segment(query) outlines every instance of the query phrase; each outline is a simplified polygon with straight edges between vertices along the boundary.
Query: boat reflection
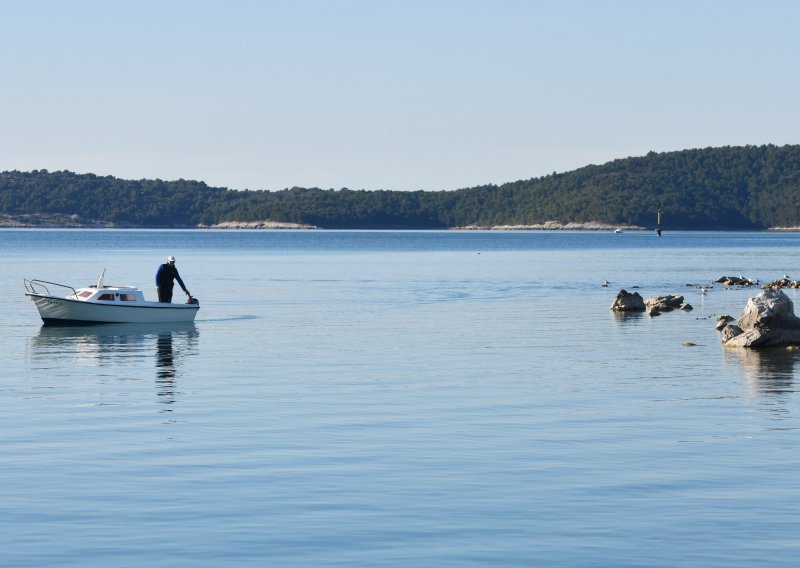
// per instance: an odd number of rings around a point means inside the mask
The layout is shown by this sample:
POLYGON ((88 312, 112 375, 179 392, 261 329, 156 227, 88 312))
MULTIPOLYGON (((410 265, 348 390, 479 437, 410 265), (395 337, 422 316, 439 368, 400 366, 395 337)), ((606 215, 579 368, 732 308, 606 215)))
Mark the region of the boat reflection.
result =
POLYGON ((193 322, 179 324, 111 324, 84 326, 42 326, 37 335, 31 338, 31 356, 33 360, 46 361, 49 366, 58 361, 62 364, 68 365, 127 368, 134 371, 149 360, 154 362, 158 401, 171 406, 176 400, 176 380, 179 369, 186 358, 197 354, 199 332, 193 322))
POLYGON ((773 396, 790 394, 794 392, 794 371, 796 363, 800 360, 800 351, 780 348, 760 350, 741 348, 739 349, 728 349, 724 351, 727 359, 734 359, 744 373, 747 380, 747 385, 752 394, 758 396, 773 396))

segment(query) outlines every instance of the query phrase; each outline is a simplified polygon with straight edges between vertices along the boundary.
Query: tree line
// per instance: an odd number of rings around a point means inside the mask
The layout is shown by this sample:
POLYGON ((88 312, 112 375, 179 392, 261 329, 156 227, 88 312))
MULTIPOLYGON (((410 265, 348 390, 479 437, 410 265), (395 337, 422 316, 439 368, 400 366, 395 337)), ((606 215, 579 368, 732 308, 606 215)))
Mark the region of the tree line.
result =
POLYGON ((404 191, 303 188, 297 187, 276 191, 240 191, 208 186, 202 181, 123 180, 110 176, 46 170, 0 172, 0 214, 9 216, 32 215, 60 215, 118 226, 143 227, 192 227, 230 221, 270 221, 306 224, 329 229, 439 229, 470 226, 535 225, 547 222, 593 222, 650 227, 656 224, 656 210, 662 208, 664 228, 708 230, 741 229, 755 230, 778 226, 800 226, 800 145, 709 148, 647 154, 532 179, 446 191, 404 191))

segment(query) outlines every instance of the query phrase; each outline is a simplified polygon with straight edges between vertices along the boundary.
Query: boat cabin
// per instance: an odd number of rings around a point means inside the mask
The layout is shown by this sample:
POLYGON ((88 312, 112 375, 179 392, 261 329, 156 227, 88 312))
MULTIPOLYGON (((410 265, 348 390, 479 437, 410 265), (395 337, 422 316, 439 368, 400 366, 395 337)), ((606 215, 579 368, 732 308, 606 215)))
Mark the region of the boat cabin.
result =
POLYGON ((74 294, 74 298, 81 301, 100 302, 127 304, 143 303, 145 302, 143 294, 140 290, 134 287, 124 286, 105 286, 99 289, 95 285, 85 288, 78 288, 74 294))

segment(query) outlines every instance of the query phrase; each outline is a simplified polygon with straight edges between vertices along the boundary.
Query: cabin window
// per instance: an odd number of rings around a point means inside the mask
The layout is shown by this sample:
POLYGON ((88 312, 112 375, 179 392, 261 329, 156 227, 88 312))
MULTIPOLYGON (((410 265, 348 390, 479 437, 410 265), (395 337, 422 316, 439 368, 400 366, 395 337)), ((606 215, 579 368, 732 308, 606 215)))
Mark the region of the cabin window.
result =
POLYGON ((108 294, 103 294, 99 296, 98 300, 103 301, 114 301, 114 294, 110 294, 106 293, 108 294))
POLYGON ((126 293, 122 293, 120 294, 119 295, 119 299, 122 301, 128 301, 133 302, 131 301, 136 301, 136 296, 133 294, 126 293))

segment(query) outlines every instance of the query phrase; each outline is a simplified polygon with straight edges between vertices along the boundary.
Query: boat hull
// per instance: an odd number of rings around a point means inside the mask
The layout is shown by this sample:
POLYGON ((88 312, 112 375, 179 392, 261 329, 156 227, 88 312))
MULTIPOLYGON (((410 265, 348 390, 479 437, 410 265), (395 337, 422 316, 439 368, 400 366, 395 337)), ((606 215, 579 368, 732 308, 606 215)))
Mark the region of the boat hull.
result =
POLYGON ((153 302, 147 302, 143 304, 131 305, 110 304, 81 301, 55 296, 28 293, 27 295, 34 303, 45 325, 78 325, 112 323, 158 323, 193 322, 199 309, 199 304, 173 304, 153 302))

